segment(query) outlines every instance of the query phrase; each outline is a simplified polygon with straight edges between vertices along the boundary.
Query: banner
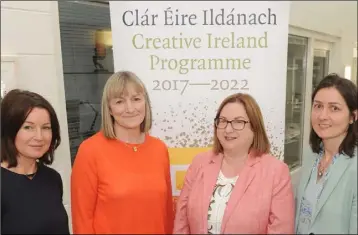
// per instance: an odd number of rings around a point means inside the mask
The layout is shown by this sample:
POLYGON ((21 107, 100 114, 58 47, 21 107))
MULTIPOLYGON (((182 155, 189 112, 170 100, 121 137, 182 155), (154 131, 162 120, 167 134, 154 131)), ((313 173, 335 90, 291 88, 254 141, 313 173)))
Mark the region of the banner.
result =
POLYGON ((153 108, 153 126, 151 134, 160 138, 168 145, 170 153, 172 181, 174 200, 179 196, 186 170, 196 154, 210 149, 213 136, 213 123, 217 108, 223 99, 231 94, 239 92, 249 93, 256 99, 262 110, 267 131, 272 147, 272 153, 283 161, 285 113, 286 75, 289 8, 289 2, 262 1, 264 2, 223 1, 197 2, 193 1, 151 2, 110 1, 110 8, 115 71, 130 70, 137 74, 147 87, 153 108))

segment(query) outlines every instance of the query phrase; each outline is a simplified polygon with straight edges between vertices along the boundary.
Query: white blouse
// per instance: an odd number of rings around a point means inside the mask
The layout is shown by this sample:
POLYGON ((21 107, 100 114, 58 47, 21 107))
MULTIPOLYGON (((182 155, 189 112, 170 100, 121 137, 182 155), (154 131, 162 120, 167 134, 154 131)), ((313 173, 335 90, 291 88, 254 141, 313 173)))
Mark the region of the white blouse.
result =
POLYGON ((220 171, 211 199, 209 206, 208 213, 208 234, 220 234, 222 221, 227 203, 229 199, 238 178, 238 176, 231 178, 226 178, 221 171, 220 171))

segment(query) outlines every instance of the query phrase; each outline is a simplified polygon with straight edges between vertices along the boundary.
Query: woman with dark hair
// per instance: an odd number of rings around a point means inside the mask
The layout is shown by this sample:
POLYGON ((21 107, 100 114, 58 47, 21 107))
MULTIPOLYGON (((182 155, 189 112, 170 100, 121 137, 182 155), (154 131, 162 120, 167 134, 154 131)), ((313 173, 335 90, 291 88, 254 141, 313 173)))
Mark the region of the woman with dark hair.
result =
POLYGON ((357 234, 357 147, 358 143, 357 132, 357 87, 353 82, 336 74, 330 74, 323 79, 312 94, 312 100, 310 144, 311 148, 304 157, 304 161, 301 181, 297 192, 296 205, 296 234, 357 234))
POLYGON ((62 202, 63 189, 61 176, 58 172, 45 165, 50 165, 54 159, 54 152, 61 142, 59 124, 56 113, 50 103, 40 95, 32 92, 15 89, 7 93, 1 101, 1 234, 69 234, 68 217, 62 202))

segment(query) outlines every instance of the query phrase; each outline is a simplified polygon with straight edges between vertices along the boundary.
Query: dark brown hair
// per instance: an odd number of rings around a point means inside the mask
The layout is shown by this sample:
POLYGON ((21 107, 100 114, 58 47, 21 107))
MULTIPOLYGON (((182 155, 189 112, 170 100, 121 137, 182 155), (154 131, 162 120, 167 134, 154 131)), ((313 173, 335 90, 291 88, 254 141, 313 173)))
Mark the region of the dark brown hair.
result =
MULTIPOLYGON (((251 128, 254 134, 254 138, 250 151, 254 151, 256 156, 259 156, 265 153, 269 153, 270 149, 270 144, 266 132, 265 128, 262 114, 258 104, 253 97, 248 94, 241 93, 237 93, 230 96, 225 99, 224 100, 219 107, 215 119, 219 118, 221 112, 225 105, 229 103, 241 103, 244 107, 247 113, 250 123, 251 128)), ((213 149, 214 153, 218 154, 223 152, 223 148, 217 136, 217 129, 214 124, 214 140, 213 149)))
POLYGON ((54 159, 54 151, 61 143, 59 122, 55 111, 50 103, 40 95, 36 93, 24 90, 16 89, 9 91, 1 101, 1 162, 7 162, 9 167, 16 167, 17 163, 18 151, 15 146, 15 139, 17 134, 30 112, 35 108, 42 108, 48 111, 50 118, 52 133, 52 140, 49 149, 39 160, 40 163, 51 165, 54 159))
MULTIPOLYGON (((326 88, 334 88, 338 91, 345 101, 347 105, 349 110, 349 114, 353 117, 353 123, 349 125, 346 136, 339 147, 339 153, 344 153, 350 157, 354 157, 354 150, 358 143, 358 129, 357 122, 354 118, 354 114, 353 112, 357 110, 357 86, 350 80, 341 77, 337 74, 328 74, 317 86, 312 95, 312 105, 316 95, 319 90, 326 88)), ((316 133, 311 125, 311 129, 309 142, 313 152, 319 153, 322 140, 316 133)))

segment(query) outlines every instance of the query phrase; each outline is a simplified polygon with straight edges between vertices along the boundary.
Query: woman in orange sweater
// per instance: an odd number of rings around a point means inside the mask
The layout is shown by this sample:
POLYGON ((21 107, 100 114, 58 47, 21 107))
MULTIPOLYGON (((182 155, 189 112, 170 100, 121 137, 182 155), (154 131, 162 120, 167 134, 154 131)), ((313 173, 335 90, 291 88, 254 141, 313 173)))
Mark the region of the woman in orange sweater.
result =
POLYGON ((78 234, 119 234, 123 233, 130 234, 138 233, 147 234, 167 234, 172 233, 173 225, 173 214, 168 147, 160 140, 150 136, 148 132, 152 125, 150 103, 148 95, 144 85, 134 73, 126 71, 116 73, 109 78, 104 88, 102 100, 102 130, 83 142, 80 146, 73 167, 71 179, 71 188, 73 233, 78 234))

